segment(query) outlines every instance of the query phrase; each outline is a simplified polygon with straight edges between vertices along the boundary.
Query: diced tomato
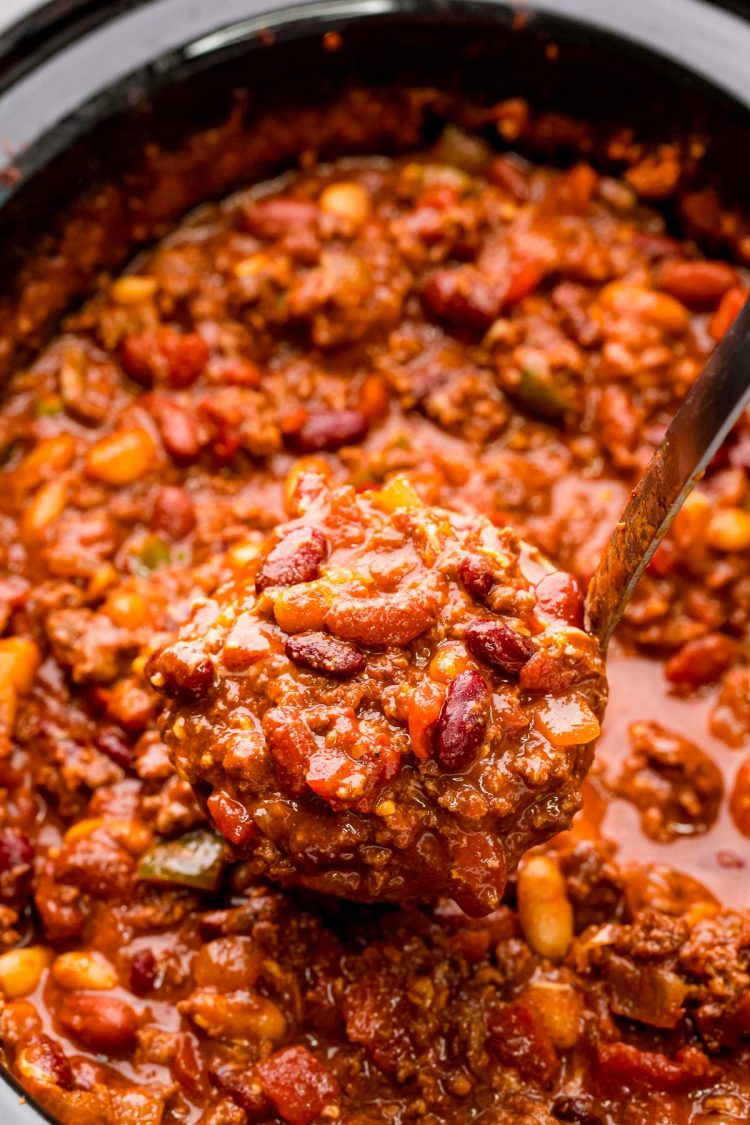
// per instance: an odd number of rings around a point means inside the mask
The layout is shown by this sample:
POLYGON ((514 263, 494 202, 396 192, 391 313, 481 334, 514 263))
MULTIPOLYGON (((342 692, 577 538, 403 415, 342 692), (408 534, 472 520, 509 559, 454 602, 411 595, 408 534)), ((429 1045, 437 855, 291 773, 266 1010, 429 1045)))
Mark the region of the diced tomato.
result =
POLYGON ((257 833, 251 816, 246 807, 222 790, 212 794, 208 799, 208 809, 218 830, 232 845, 238 847, 248 844, 257 833))
POLYGON ((283 1120, 291 1125, 310 1125, 329 1106, 335 1106, 339 1097, 338 1083, 327 1067, 304 1046, 293 1046, 277 1052, 259 1064, 258 1070, 265 1093, 283 1120))
POLYGON ((644 1051, 623 1042, 599 1044, 597 1048, 596 1063, 598 1077, 608 1089, 620 1091, 623 1087, 653 1091, 672 1092, 698 1089, 710 1084, 715 1078, 717 1071, 703 1052, 695 1047, 685 1047, 672 1058, 660 1052, 644 1051))
POLYGON ((573 575, 558 571, 547 575, 541 579, 536 588, 537 607, 543 613, 551 618, 561 620, 580 629, 583 625, 583 600, 578 582, 573 575))
POLYGON ((488 1036, 491 1047, 503 1065, 516 1067, 523 1079, 545 1086, 549 1086, 559 1071, 559 1061, 550 1037, 538 1013, 533 1009, 518 1002, 499 1005, 491 1014, 488 1024, 488 1036))

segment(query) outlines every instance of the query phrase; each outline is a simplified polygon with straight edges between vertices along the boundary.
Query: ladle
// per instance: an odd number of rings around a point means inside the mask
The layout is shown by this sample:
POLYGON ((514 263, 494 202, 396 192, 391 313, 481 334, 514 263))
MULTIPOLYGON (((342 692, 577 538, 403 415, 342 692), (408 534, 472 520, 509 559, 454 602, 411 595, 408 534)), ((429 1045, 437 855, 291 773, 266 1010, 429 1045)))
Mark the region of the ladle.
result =
POLYGON ((586 624, 605 648, 633 593, 640 577, 694 485, 700 478, 750 400, 750 303, 749 299, 717 347, 674 417, 660 445, 655 452, 612 533, 589 586, 586 601, 586 624))

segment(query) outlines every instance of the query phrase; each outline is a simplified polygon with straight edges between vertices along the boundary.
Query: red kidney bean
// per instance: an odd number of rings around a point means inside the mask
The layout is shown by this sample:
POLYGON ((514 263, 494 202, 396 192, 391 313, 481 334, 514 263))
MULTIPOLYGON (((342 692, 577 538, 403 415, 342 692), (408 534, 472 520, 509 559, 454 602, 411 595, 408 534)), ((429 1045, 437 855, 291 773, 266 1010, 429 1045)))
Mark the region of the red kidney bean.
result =
POLYGON ((198 645, 185 641, 178 641, 154 655, 149 662, 146 672, 153 686, 171 697, 187 701, 194 701, 205 697, 213 686, 214 670, 211 660, 202 651, 198 645))
POLYGON ((144 996, 155 989, 158 977, 158 966, 156 958, 152 950, 146 948, 137 951, 133 956, 130 964, 129 981, 131 990, 135 995, 144 996))
POLYGON ((74 1085, 73 1073, 69 1062, 59 1044, 46 1034, 35 1034, 22 1044, 16 1058, 16 1065, 23 1074, 34 1074, 39 1080, 43 1075, 49 1082, 65 1090, 72 1090, 74 1085))
POLYGON ((310 582, 318 576, 320 565, 328 555, 328 543, 322 532, 315 528, 299 527, 291 530, 271 550, 262 562, 256 578, 256 590, 260 592, 270 586, 288 586, 303 582, 310 582))
POLYGON ((247 1067, 219 1061, 211 1065, 211 1075, 217 1087, 231 1098, 245 1113, 250 1122, 266 1120, 271 1112, 270 1102, 260 1085, 257 1074, 254 1070, 247 1067))
POLYGON ((55 875, 61 881, 77 887, 86 893, 100 899, 127 898, 132 894, 135 866, 132 856, 107 836, 106 832, 99 831, 64 843, 55 861, 55 875))
POLYGON ((604 1119, 595 1111, 596 1104, 593 1098, 588 1095, 576 1096, 557 1097, 551 1107, 552 1116, 556 1119, 569 1125, 602 1125, 604 1119))
POLYGON ((451 773, 465 769, 474 761, 483 741, 488 721, 488 706, 489 698, 486 683, 479 673, 470 670, 461 673, 450 683, 445 700, 438 719, 435 732, 435 753, 437 761, 444 770, 451 773))
POLYGON ((288 441, 297 450, 304 453, 312 453, 338 450, 344 446, 356 444, 362 441, 368 432, 369 420, 366 414, 360 410, 343 409, 339 410, 310 412, 300 427, 288 435, 288 441))
POLYGON ((454 323, 459 326, 478 331, 485 331, 499 315, 502 293, 497 287, 491 284, 473 267, 460 267, 451 269, 437 269, 427 276, 422 289, 422 302, 429 313, 439 320, 454 323))
POLYGON ((194 530, 196 522, 195 510, 192 499, 182 488, 174 486, 164 486, 158 491, 153 504, 150 525, 153 530, 163 532, 174 540, 182 540, 194 530))
POLYGON ((679 649, 667 662, 665 668, 666 679, 672 683, 696 687, 716 681, 733 661, 737 652, 736 643, 726 635, 719 633, 713 633, 688 642, 679 649))
POLYGON ((235 847, 241 847, 249 843, 256 836, 256 829, 251 815, 242 803, 236 800, 223 790, 212 794, 208 799, 207 806, 212 819, 217 829, 226 840, 235 847))
POLYGON ((479 556, 469 555, 463 559, 460 568, 460 577, 468 593, 477 601, 483 602, 490 592, 494 584, 494 578, 489 564, 479 556))
POLYGON ((98 732, 95 739, 95 744, 97 749, 122 769, 129 772, 133 770, 134 760, 134 752, 132 748, 117 729, 105 727, 98 732))
POLYGON ((716 308, 724 293, 737 283, 737 272, 727 263, 719 261, 676 261, 664 263, 661 267, 658 277, 661 288, 690 308, 697 309, 709 309, 716 308))
POLYGON ((177 464, 190 465, 199 459, 202 449, 199 430, 195 416, 183 406, 166 398, 159 398, 152 401, 152 412, 156 422, 165 451, 177 464))
POLYGON ((334 677, 344 679, 357 675, 363 671, 366 663, 363 653, 350 643, 331 636, 323 632, 311 632, 292 636, 286 642, 285 647, 286 655, 296 663, 313 670, 323 672, 334 677))
POLYGON ((284 197, 254 201, 242 214, 242 222, 246 229, 258 238, 270 240, 282 238, 292 232, 310 227, 317 221, 318 209, 315 203, 306 200, 284 197))
POLYGON ((537 608, 547 616, 564 621, 572 626, 582 628, 584 617, 583 598, 577 580, 570 574, 559 571, 544 576, 536 587, 537 608))
POLYGON ((176 388, 184 388, 193 384, 203 372, 210 355, 208 345, 198 333, 182 333, 170 327, 163 326, 156 330, 132 335, 125 338, 120 346, 120 360, 127 375, 137 383, 149 387, 159 382, 165 382, 176 388))
POLYGON ((133 1043, 137 1028, 137 1018, 132 1008, 122 1000, 106 994, 73 993, 64 999, 59 1014, 59 1019, 64 1028, 84 1046, 95 1052, 107 1054, 123 1051, 133 1043))
POLYGON ((198 333, 182 333, 167 331, 162 337, 161 346, 167 362, 167 376, 169 384, 176 389, 184 388, 193 384, 201 375, 208 361, 210 353, 208 346, 198 333))
POLYGON ((515 677, 534 654, 535 648, 532 641, 512 628, 503 621, 487 619, 473 622, 468 626, 465 636, 466 647, 472 655, 496 670, 509 676, 515 677))

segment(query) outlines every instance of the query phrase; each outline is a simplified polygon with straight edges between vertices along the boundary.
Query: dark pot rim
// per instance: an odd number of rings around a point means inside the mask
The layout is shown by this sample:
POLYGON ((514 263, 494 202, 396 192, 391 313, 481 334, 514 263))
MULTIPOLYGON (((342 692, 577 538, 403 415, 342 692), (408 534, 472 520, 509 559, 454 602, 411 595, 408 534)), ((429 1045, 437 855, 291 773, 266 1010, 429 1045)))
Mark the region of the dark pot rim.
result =
MULTIPOLYGON (((712 85, 744 109, 750 109, 750 23, 740 15, 739 0, 711 4, 703 0, 548 0, 515 9, 499 0, 317 0, 302 5, 280 0, 195 0, 187 7, 182 0, 47 0, 0 35, 0 118, 3 122, 3 138, 23 171, 67 146, 74 134, 107 112, 107 90, 112 87, 143 93, 149 78, 167 76, 178 63, 254 38, 261 30, 272 30, 282 38, 319 38, 323 30, 387 16, 445 22, 492 18, 507 26, 519 10, 540 26, 549 18, 585 27, 604 41, 615 38, 679 66, 684 72, 712 85), (179 9, 181 20, 168 17, 179 9), (82 57, 92 65, 81 67, 82 57)), ((11 1076, 0 1075, 0 1120, 5 1125, 38 1125, 55 1120, 36 1105, 11 1076)), ((10 182, 0 185, 0 206, 23 187, 10 182)))
POLYGON ((422 17, 446 21, 476 17, 508 19, 520 11, 535 23, 549 19, 582 25, 594 32, 630 43, 636 49, 664 58, 721 90, 746 107, 750 107, 750 23, 732 10, 741 0, 555 0, 510 4, 503 0, 314 0, 310 3, 291 3, 286 0, 196 0, 175 15, 175 0, 49 0, 11 26, 0 37, 0 115, 3 120, 3 143, 13 153, 24 153, 39 136, 141 68, 163 72, 179 57, 209 52, 234 41, 249 39, 265 28, 286 36, 301 36, 313 26, 350 23, 385 16, 422 17))

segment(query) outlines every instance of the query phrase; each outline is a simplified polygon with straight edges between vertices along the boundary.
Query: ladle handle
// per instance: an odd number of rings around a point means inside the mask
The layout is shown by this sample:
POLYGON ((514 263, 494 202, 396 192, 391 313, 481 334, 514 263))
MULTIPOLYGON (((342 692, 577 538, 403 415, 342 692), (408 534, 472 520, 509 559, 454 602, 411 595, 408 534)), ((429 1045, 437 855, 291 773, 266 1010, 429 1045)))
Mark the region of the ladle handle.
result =
POLYGON ((676 414, 635 489, 613 532, 589 586, 586 601, 587 625, 605 647, 622 615, 640 577, 690 491, 716 453, 750 400, 750 303, 749 299, 716 348, 676 414))

